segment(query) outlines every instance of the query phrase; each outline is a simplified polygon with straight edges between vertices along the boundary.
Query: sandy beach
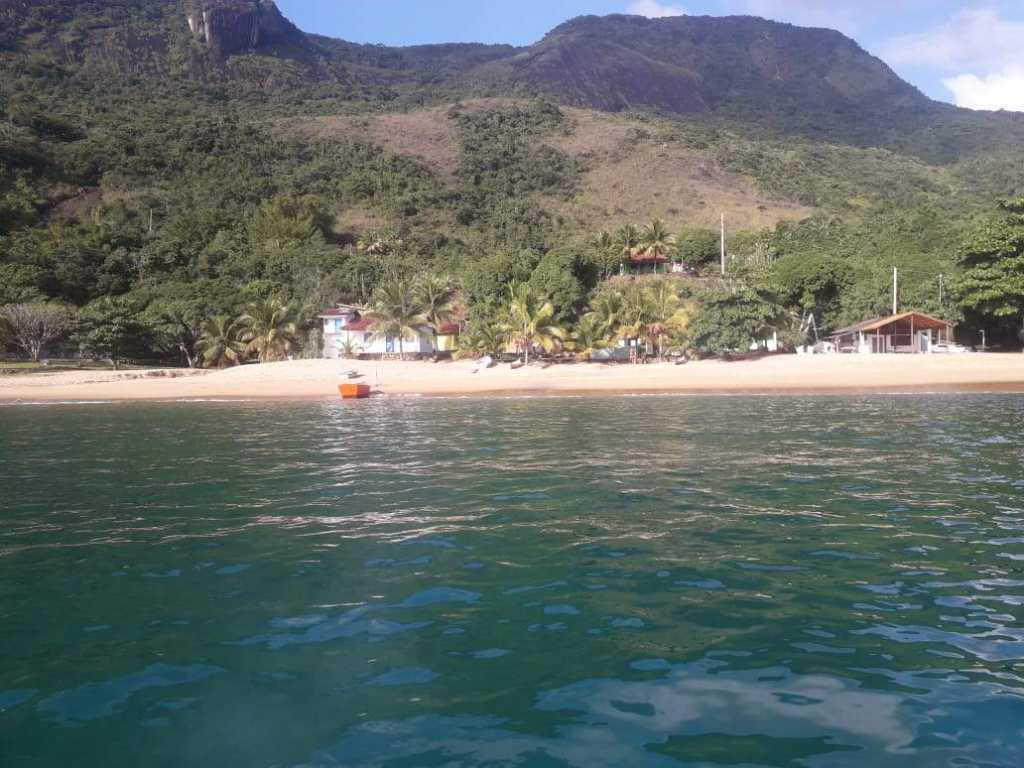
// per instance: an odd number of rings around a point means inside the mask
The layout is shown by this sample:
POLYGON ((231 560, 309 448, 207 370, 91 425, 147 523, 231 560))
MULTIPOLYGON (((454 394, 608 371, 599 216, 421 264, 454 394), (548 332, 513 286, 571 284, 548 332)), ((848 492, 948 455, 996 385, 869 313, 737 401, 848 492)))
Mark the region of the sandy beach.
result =
POLYGON ((679 366, 668 363, 643 365, 568 364, 512 369, 507 363, 476 372, 474 361, 428 362, 310 360, 246 366, 218 371, 163 370, 120 372, 93 371, 45 373, 0 377, 0 402, 26 402, 212 399, 313 399, 338 397, 338 386, 347 371, 356 371, 356 382, 369 384, 378 395, 532 395, 676 393, 683 394, 732 394, 979 391, 1024 392, 1024 354, 987 354, 954 356, 777 356, 737 362, 701 361, 679 366))

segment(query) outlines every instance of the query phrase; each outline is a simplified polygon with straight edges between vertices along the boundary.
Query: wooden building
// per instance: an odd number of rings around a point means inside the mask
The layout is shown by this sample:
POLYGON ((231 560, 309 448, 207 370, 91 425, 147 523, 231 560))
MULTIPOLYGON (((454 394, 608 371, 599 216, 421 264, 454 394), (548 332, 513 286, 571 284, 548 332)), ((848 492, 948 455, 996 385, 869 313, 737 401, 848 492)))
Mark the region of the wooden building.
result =
POLYGON ((839 352, 870 354, 899 353, 929 353, 934 344, 952 341, 952 323, 918 312, 904 312, 891 316, 871 319, 833 332, 829 337, 839 352))

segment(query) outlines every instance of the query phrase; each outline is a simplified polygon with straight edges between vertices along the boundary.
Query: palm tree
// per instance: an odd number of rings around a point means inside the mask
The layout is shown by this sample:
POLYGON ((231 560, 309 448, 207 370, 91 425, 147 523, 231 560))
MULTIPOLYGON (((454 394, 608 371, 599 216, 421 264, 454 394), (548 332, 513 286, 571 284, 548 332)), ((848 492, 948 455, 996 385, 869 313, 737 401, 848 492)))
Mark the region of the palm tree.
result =
POLYGON ((647 288, 643 294, 644 303, 643 332, 647 339, 651 341, 652 345, 657 347, 659 360, 663 357, 663 339, 669 329, 671 322, 681 320, 677 316, 680 311, 680 299, 676 292, 671 286, 669 282, 661 281, 647 288))
POLYGON ((632 224, 627 224, 616 231, 613 240, 613 247, 621 262, 628 262, 635 254, 640 241, 640 233, 636 226, 632 224))
POLYGON ((208 320, 202 327, 200 337, 196 344, 196 349, 200 353, 202 362, 206 365, 221 368, 238 364, 245 350, 245 344, 239 340, 239 328, 236 321, 225 315, 218 315, 208 320))
POLYGON ((379 338, 397 337, 399 344, 399 357, 404 360, 404 338, 421 336, 428 322, 424 314, 424 307, 418 300, 414 286, 406 280, 397 279, 382 284, 375 290, 371 307, 367 315, 371 322, 374 335, 379 338))
POLYGON ((587 243, 593 260, 600 270, 602 279, 607 279, 616 271, 623 261, 621 252, 614 235, 603 229, 587 243))
POLYGON ((261 363, 284 359, 297 345, 298 326, 294 320, 294 308, 278 299, 269 299, 252 303, 238 321, 241 331, 238 339, 245 343, 247 351, 257 355, 261 363))
POLYGON ((592 313, 597 319, 603 328, 605 333, 610 337, 617 335, 624 319, 625 305, 623 295, 616 291, 606 290, 596 295, 591 302, 592 313))
POLYGON ((346 340, 337 342, 337 351, 344 359, 352 359, 356 358, 362 353, 363 349, 362 345, 347 337, 346 340))
POLYGON ((621 295, 622 307, 618 330, 619 338, 628 341, 647 337, 646 331, 651 318, 651 306, 645 291, 638 283, 630 283, 623 291, 621 295))
POLYGON ((654 220, 643 229, 636 246, 636 253, 654 264, 656 270, 657 264, 668 259, 668 255, 676 243, 676 237, 667 228, 662 220, 654 220))
POLYGON ((514 282, 509 285, 509 302, 507 323, 506 327, 510 337, 524 354, 526 364, 529 364, 530 349, 536 345, 550 352, 559 346, 566 333, 554 321, 554 307, 550 301, 543 300, 525 283, 514 282))
POLYGON ((608 328, 596 313, 592 312, 584 315, 580 318, 571 336, 572 349, 582 358, 587 359, 597 350, 605 348, 608 344, 609 340, 608 328))
POLYGON ((415 287, 415 297, 422 309, 422 313, 430 327, 433 338, 433 345, 436 352, 438 346, 437 339, 441 327, 452 321, 455 316, 454 300, 454 289, 449 279, 428 275, 421 279, 415 287))
POLYGON ((468 321, 465 329, 458 338, 458 357, 481 357, 487 355, 497 357, 505 346, 507 339, 505 328, 501 323, 488 319, 477 319, 468 321))

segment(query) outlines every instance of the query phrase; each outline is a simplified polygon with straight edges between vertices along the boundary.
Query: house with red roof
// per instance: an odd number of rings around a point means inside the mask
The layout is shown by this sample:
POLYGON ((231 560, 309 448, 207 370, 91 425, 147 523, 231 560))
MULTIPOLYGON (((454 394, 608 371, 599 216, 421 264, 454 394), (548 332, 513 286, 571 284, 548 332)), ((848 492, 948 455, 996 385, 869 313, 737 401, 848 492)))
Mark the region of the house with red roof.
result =
POLYGON ((400 345, 397 337, 381 335, 375 332, 371 319, 356 307, 345 305, 340 305, 322 311, 318 316, 322 323, 323 341, 322 358, 337 359, 348 357, 383 358, 397 356, 402 352, 408 357, 433 357, 437 355, 449 355, 455 351, 461 324, 457 322, 446 323, 437 329, 435 345, 435 335, 429 326, 424 326, 417 335, 404 338, 400 345))
POLYGON ((663 254, 653 251, 636 248, 630 255, 629 260, 632 266, 641 272, 645 270, 649 270, 655 273, 659 272, 659 267, 669 262, 669 258, 663 254))

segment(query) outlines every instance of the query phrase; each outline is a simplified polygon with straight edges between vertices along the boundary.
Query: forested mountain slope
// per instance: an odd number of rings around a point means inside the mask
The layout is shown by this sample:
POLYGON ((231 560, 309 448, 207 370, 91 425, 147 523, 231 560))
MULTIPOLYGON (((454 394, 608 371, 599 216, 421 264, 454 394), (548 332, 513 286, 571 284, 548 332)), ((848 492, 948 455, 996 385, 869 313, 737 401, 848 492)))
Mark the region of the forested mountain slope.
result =
POLYGON ((473 299, 492 300, 510 277, 548 282, 566 317, 582 308, 602 271, 599 231, 660 218, 687 243, 706 243, 720 212, 727 213, 734 257, 767 256, 786 278, 785 300, 833 324, 885 306, 887 276, 894 262, 905 268, 907 298, 932 302, 937 274, 955 271, 955 254, 966 230, 1001 199, 1024 192, 1024 121, 1020 115, 971 112, 932 102, 849 39, 833 31, 804 29, 748 17, 651 19, 623 16, 573 19, 531 46, 444 45, 395 48, 355 44, 304 33, 282 16, 271 0, 0 0, 0 304, 43 297, 83 305, 104 297, 125 297, 142 309, 197 290, 208 306, 228 312, 247 297, 279 294, 313 307, 341 299, 366 300, 385 275, 427 269, 453 275, 473 299))

